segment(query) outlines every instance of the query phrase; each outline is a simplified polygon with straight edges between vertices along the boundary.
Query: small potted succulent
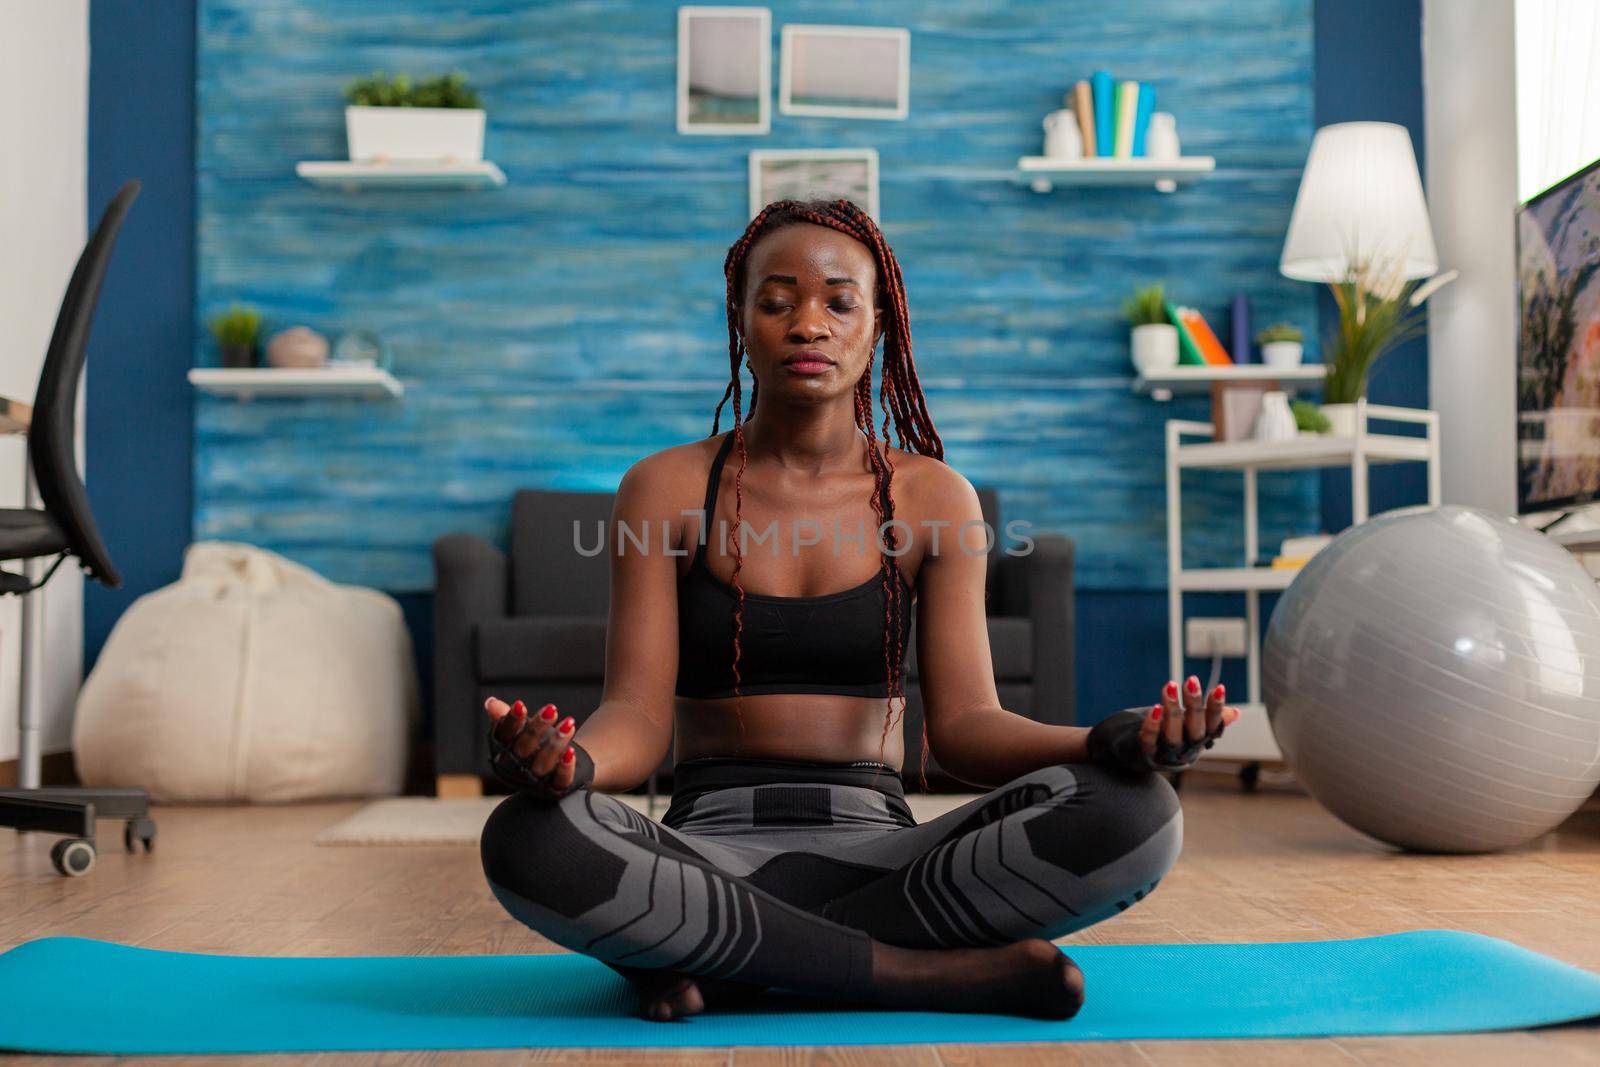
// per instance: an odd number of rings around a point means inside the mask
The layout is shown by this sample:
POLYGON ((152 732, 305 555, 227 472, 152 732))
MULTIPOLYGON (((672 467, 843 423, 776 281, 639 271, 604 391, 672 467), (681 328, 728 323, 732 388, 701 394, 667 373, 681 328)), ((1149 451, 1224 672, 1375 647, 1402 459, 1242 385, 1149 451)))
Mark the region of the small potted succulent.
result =
POLYGON ((1166 318, 1164 287, 1160 282, 1137 289, 1123 306, 1131 327, 1130 341, 1132 362, 1140 376, 1147 376, 1176 366, 1179 358, 1177 328, 1166 318))
POLYGON ((383 162, 475 162, 483 159, 483 141, 486 116, 476 91, 467 84, 464 75, 454 72, 414 83, 406 73, 391 77, 380 71, 350 83, 345 89, 348 154, 352 161, 383 162))
POLYGON ((1272 324, 1258 332, 1255 339, 1261 349, 1262 362, 1266 365, 1276 367, 1291 367, 1301 364, 1303 351, 1303 332, 1293 325, 1285 322, 1272 324))
POLYGON ((227 368, 246 368, 255 366, 257 362, 257 347, 260 335, 261 321, 260 313, 254 308, 235 303, 225 312, 218 314, 210 320, 210 329, 220 348, 223 366, 227 368))
POLYGON ((1302 434, 1315 435, 1326 434, 1331 428, 1331 422, 1315 402, 1307 400, 1296 400, 1290 405, 1298 429, 1302 434))

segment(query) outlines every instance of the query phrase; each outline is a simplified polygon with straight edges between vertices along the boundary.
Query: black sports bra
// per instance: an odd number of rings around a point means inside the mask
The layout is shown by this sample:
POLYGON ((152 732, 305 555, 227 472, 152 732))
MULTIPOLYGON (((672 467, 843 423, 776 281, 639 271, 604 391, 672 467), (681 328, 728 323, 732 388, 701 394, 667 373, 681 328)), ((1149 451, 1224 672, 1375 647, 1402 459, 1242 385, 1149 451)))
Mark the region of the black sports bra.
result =
MULTIPOLYGON (((886 603, 882 570, 855 588, 812 597, 787 597, 745 592, 740 635, 739 693, 749 695, 788 693, 836 694, 881 697, 888 696, 884 635, 886 603)), ((716 529, 715 506, 722 470, 734 436, 729 430, 710 469, 700 538, 691 567, 678 581, 679 662, 676 695, 693 698, 733 697, 733 637, 738 591, 711 573, 705 559, 710 530, 716 529)), ((896 665, 903 693, 905 684, 904 652, 909 638, 911 590, 897 566, 890 566, 900 590, 895 609, 902 658, 896 665)))

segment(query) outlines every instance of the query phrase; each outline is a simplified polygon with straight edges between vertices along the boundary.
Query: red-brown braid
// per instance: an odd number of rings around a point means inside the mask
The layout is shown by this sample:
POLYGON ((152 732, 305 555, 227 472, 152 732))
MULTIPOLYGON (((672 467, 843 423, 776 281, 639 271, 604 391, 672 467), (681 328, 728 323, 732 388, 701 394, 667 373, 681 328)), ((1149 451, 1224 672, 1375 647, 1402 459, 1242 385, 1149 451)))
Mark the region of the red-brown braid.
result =
MULTIPOLYGON (((878 399, 883 407, 882 442, 888 446, 892 418, 900 449, 944 460, 943 444, 933 424, 913 361, 910 321, 902 273, 893 252, 874 220, 853 202, 842 198, 833 200, 779 200, 761 209, 729 250, 725 260, 726 306, 730 346, 730 381, 715 411, 711 436, 718 436, 723 405, 733 399, 733 432, 741 460, 735 474, 734 567, 731 579, 736 591, 733 661, 735 708, 743 732, 739 669, 744 591, 738 579, 742 564, 742 477, 748 461, 742 425, 753 415, 759 382, 752 390, 750 417, 742 411, 741 358, 744 351, 739 327, 749 249, 763 236, 791 224, 810 223, 835 229, 860 241, 872 252, 878 273, 878 306, 889 311, 883 335, 883 377, 878 399)), ((889 730, 896 720, 893 700, 905 697, 897 665, 905 654, 898 621, 909 608, 896 575, 897 531, 882 524, 893 516, 892 480, 895 467, 872 426, 872 355, 867 367, 856 388, 856 422, 868 437, 870 459, 875 478, 872 505, 883 531, 881 575, 886 595, 884 642, 888 703, 879 754, 881 759, 889 730)), ((925 718, 922 726, 920 772, 924 791, 929 748, 925 718)))

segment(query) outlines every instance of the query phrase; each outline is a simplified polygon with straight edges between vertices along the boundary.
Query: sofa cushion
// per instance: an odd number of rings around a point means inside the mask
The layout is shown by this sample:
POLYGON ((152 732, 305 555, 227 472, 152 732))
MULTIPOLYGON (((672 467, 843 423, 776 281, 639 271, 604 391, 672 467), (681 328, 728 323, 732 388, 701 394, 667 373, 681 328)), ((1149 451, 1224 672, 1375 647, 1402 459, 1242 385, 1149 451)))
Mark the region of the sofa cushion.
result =
MULTIPOLYGON (((1028 681, 1032 678, 1033 626, 1028 618, 991 616, 986 619, 995 677, 997 681, 1028 681)), ((921 678, 916 657, 916 629, 913 625, 907 657, 908 671, 910 678, 921 678)))
POLYGON ((544 615, 482 620, 476 626, 476 658, 479 681, 531 679, 599 679, 603 677, 606 627, 606 616, 554 616, 544 615))

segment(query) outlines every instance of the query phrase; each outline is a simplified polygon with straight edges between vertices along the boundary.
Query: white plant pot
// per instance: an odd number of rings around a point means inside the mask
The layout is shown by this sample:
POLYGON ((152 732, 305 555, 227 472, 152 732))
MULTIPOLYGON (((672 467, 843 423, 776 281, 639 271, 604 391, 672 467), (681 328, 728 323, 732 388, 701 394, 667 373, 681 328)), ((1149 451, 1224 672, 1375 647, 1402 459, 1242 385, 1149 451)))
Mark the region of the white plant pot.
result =
POLYGON ((1155 373, 1175 367, 1179 361, 1177 328, 1169 323, 1154 323, 1133 327, 1130 336, 1132 362, 1138 373, 1147 377, 1155 373))
POLYGON ((351 161, 382 162, 476 162, 482 160, 486 113, 483 109, 349 106, 345 108, 349 157, 351 161))
POLYGON ((1262 360, 1265 365, 1275 367, 1290 367, 1299 365, 1302 361, 1303 347, 1302 342, 1292 341, 1273 341, 1263 343, 1261 347, 1262 360))
POLYGON ((1330 425, 1329 434, 1335 436, 1354 436, 1356 427, 1356 403, 1351 403, 1321 404, 1320 409, 1328 418, 1330 425))

